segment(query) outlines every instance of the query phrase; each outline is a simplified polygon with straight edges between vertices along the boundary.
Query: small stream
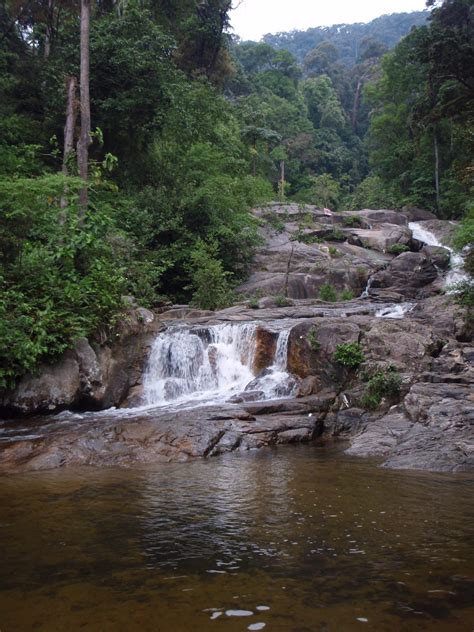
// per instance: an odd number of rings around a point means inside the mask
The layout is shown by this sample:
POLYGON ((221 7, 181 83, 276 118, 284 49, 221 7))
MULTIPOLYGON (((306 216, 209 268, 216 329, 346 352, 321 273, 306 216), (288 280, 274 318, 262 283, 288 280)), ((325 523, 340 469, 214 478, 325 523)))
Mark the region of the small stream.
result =
POLYGON ((76 632, 168 632, 265 630, 271 632, 371 630, 375 632, 472 632, 473 615, 473 552, 471 539, 474 508, 473 477, 420 474, 382 470, 365 461, 352 459, 329 447, 298 446, 129 470, 79 468, 3 478, 0 490, 0 615, 2 632, 76 632))

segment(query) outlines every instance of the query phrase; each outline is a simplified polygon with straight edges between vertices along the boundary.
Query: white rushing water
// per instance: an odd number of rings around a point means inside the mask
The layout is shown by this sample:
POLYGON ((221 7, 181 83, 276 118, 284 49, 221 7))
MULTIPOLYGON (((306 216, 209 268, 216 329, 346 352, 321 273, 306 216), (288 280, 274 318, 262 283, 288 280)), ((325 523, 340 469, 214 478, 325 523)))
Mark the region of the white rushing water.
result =
POLYGON ((413 238, 418 240, 429 246, 436 246, 446 248, 450 253, 450 269, 445 277, 445 286, 449 288, 449 287, 461 282, 469 280, 468 275, 462 270, 464 262, 463 257, 448 246, 440 242, 434 234, 423 226, 424 222, 410 222, 408 226, 412 230, 413 238))
POLYGON ((401 319, 415 307, 415 303, 405 302, 407 303, 394 304, 383 308, 375 312, 375 316, 379 318, 396 319, 401 319))
POLYGON ((150 406, 166 405, 171 402, 205 402, 223 401, 233 395, 248 390, 259 394, 259 399, 269 399, 291 395, 296 383, 286 370, 288 348, 289 330, 279 332, 273 365, 256 377, 253 372, 257 327, 255 323, 242 324, 227 324, 198 328, 175 328, 159 334, 153 345, 144 379, 144 393, 145 403, 150 406))

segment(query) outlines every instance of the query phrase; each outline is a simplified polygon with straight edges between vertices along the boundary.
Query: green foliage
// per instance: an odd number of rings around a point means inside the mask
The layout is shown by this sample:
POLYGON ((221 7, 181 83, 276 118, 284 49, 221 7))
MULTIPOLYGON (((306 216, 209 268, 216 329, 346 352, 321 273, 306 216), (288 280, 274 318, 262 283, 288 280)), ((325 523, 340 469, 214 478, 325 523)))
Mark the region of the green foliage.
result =
POLYGON ((344 289, 341 293, 340 298, 340 300, 345 301, 350 301, 354 299, 355 298, 353 293, 352 291, 348 289, 344 289))
POLYGON ((335 247, 333 246, 329 246, 328 251, 331 257, 334 258, 339 258, 343 256, 341 252, 335 247))
POLYGON ((343 218, 343 225, 347 227, 353 227, 360 226, 362 223, 361 217, 352 215, 353 216, 348 216, 343 218))
POLYGON ((367 384, 365 392, 361 399, 361 404, 365 409, 374 410, 379 406, 384 397, 395 399, 400 393, 402 382, 401 377, 394 367, 389 367, 384 371, 378 371, 367 377, 367 384))
POLYGON ((464 0, 447 0, 433 11, 428 25, 414 30, 382 61, 382 75, 376 86, 368 88, 365 94, 374 110, 368 138, 374 172, 383 182, 383 190, 391 192, 395 201, 400 204, 407 203, 431 209, 443 217, 461 217, 472 196, 470 169, 473 144, 469 130, 473 123, 472 101, 473 97, 473 82, 472 59, 474 52, 472 6, 464 0))
POLYGON ((0 367, 0 387, 11 386, 15 378, 33 369, 40 360, 54 357, 63 351, 76 337, 110 333, 122 305, 122 295, 128 293, 134 281, 134 270, 129 264, 129 250, 131 245, 115 227, 111 210, 107 205, 92 209, 80 222, 74 192, 80 184, 79 180, 58 175, 53 175, 32 179, 0 180, 0 367), (69 204, 64 208, 60 208, 59 201, 66 191, 69 204))
POLYGON ((335 288, 331 284, 325 283, 319 289, 319 298, 326 302, 333 302, 337 301, 337 294, 335 288))
POLYGON ((336 350, 333 357, 336 362, 347 368, 354 369, 358 367, 363 362, 365 358, 361 345, 358 343, 354 342, 352 343, 345 343, 337 345, 336 350))
POLYGON ((194 291, 192 297, 193 304, 202 309, 209 310, 214 310, 221 309, 230 305, 234 298, 229 278, 230 274, 224 270, 221 262, 217 257, 217 244, 207 244, 199 240, 191 254, 192 269, 191 273, 192 283, 194 291))
POLYGON ((391 245, 388 249, 388 253, 398 255, 404 252, 405 252, 409 251, 409 247, 405 244, 398 243, 391 245))
POLYGON ((318 339, 317 331, 316 327, 313 327, 308 331, 307 336, 307 340, 309 347, 313 352, 317 352, 320 348, 320 343, 318 339))
POLYGON ((291 301, 286 297, 281 295, 279 295, 275 297, 275 303, 277 307, 286 307, 291 305, 291 301))
POLYGON ((341 229, 335 228, 325 237, 326 241, 345 241, 346 237, 346 236, 341 229))

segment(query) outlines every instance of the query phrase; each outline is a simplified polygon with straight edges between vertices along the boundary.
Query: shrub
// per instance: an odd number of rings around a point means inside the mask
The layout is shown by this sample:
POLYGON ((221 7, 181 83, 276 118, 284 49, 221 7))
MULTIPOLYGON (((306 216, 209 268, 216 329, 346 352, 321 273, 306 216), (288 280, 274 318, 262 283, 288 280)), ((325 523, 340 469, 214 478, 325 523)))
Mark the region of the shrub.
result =
POLYGON ((397 243, 395 244, 394 244, 388 248, 388 253, 397 255, 402 253, 405 252, 409 251, 409 247, 408 246, 404 244, 397 243))
POLYGON ((324 238, 328 241, 344 241, 346 238, 345 234, 340 230, 340 229, 336 228, 324 238))
POLYGON ((316 327, 312 327, 308 332, 307 337, 307 341, 309 346, 311 350, 315 352, 319 350, 320 346, 320 343, 317 336, 317 331, 316 327))
POLYGON ((372 410, 378 407, 383 397, 388 397, 393 398, 399 395, 402 382, 401 377, 398 373, 395 368, 390 366, 384 371, 378 371, 367 377, 367 384, 366 391, 360 400, 363 407, 372 410))
POLYGON ((194 292, 192 298, 192 302, 201 309, 212 310, 220 309, 232 304, 234 296, 229 281, 230 273, 224 271, 222 263, 215 255, 218 247, 214 244, 205 244, 202 240, 198 240, 195 248, 191 254, 191 258, 194 268, 191 274, 194 292))
POLYGON ((258 309, 259 307, 259 301, 258 297, 254 296, 253 296, 248 299, 248 304, 251 309, 258 309))
POLYGON ((275 303, 277 307, 285 307, 291 305, 291 301, 287 300, 289 299, 281 295, 275 297, 275 303))
POLYGON ((354 295, 352 291, 349 289, 345 289, 341 292, 340 299, 343 301, 349 301, 354 299, 354 295))
POLYGON ((338 258, 342 256, 342 254, 337 248, 333 246, 329 246, 328 251, 331 257, 334 258, 338 258))
POLYGON ((343 218, 343 225, 349 227, 359 226, 363 223, 362 222, 361 218, 357 216, 349 216, 343 218))
POLYGON ((333 358, 338 364, 348 368, 357 368, 365 359, 361 345, 355 341, 351 343, 344 343, 337 345, 333 358))
POLYGON ((321 286, 319 290, 319 298, 324 301, 329 302, 333 302, 337 301, 337 296, 336 292, 334 288, 331 284, 326 283, 321 286))

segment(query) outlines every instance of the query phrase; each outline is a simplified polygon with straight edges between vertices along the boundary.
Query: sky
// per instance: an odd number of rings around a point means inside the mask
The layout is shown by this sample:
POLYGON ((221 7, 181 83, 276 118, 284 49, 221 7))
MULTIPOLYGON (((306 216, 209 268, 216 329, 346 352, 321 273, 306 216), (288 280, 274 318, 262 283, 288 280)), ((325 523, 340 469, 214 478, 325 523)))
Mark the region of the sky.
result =
POLYGON ((265 34, 296 29, 303 30, 313 27, 344 23, 367 22, 381 15, 392 13, 418 11, 426 8, 426 0, 234 0, 234 6, 241 5, 231 12, 231 23, 234 29, 234 33, 245 40, 249 39, 257 41, 265 34))

